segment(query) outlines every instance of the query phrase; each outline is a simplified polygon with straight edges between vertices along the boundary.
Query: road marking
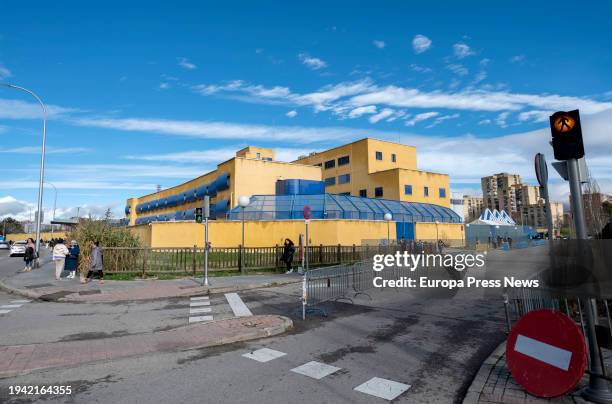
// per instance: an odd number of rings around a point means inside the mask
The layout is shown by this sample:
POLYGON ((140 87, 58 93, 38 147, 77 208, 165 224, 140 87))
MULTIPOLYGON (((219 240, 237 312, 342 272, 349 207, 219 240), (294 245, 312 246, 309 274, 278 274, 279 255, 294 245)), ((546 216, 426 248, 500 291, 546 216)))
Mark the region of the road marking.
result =
POLYGON ((342 369, 337 367, 336 367, 315 361, 312 361, 290 370, 290 371, 300 374, 319 380, 326 376, 334 373, 342 369))
POLYGON ((233 312, 236 317, 245 317, 254 315, 251 312, 242 300, 237 293, 226 293, 225 296, 233 312))
POLYGON ((190 303, 190 307, 210 306, 210 301, 199 301, 195 302, 192 302, 190 303))
POLYGON ((208 313, 212 311, 213 310, 209 307, 204 307, 200 308, 190 308, 190 314, 203 313, 208 313))
POLYGON ((4 305, 0 306, 0 309, 8 309, 19 308, 23 306, 22 304, 7 304, 9 305, 4 305))
POLYGON ((30 300, 14 300, 9 302, 13 304, 22 303, 22 304, 24 303, 28 303, 32 301, 30 300))
POLYGON ((572 352, 519 334, 514 347, 515 351, 566 371, 568 370, 572 355, 572 352))
POLYGON ((393 400, 400 395, 409 389, 411 385, 401 383, 385 379, 375 377, 354 388, 354 390, 388 400, 393 400))
POLYGON ((263 348, 258 350, 247 353, 242 355, 243 357, 255 360, 264 363, 278 358, 287 355, 285 353, 267 348, 263 348))
POLYGON ((0 314, 6 314, 12 311, 13 310, 0 310, 0 314))
POLYGON ((191 297, 192 302, 193 301, 202 300, 209 300, 209 296, 197 296, 195 297, 191 297))
POLYGON ((211 321, 213 320, 213 316, 209 316, 197 316, 189 317, 189 323, 200 322, 207 321, 211 321))

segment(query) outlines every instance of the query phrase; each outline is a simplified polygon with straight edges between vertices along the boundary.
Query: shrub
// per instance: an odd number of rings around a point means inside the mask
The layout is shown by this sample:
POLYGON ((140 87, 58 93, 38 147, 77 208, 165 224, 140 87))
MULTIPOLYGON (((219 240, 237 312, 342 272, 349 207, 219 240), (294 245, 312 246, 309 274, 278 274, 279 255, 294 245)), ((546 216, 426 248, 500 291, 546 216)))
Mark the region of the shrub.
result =
POLYGON ((90 245, 92 241, 99 241, 100 247, 129 247, 136 248, 141 246, 140 239, 126 228, 111 227, 106 220, 89 220, 79 223, 71 232, 67 234, 68 241, 72 240, 76 240, 80 247, 80 256, 78 268, 81 273, 86 273, 89 267, 91 249, 90 245))

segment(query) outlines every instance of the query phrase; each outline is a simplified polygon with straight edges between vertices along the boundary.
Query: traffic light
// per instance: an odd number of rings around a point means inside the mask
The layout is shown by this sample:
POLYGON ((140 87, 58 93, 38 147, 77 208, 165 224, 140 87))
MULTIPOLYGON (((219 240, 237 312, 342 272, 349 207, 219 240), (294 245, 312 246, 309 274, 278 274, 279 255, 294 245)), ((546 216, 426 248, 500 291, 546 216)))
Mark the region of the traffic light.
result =
POLYGON ((550 124, 552 136, 552 143, 555 159, 560 160, 579 159, 584 156, 584 150, 579 112, 579 110, 571 111, 559 111, 550 116, 550 124))
POLYGON ((195 211, 195 219, 197 223, 202 223, 203 221, 203 219, 202 208, 196 208, 195 211))

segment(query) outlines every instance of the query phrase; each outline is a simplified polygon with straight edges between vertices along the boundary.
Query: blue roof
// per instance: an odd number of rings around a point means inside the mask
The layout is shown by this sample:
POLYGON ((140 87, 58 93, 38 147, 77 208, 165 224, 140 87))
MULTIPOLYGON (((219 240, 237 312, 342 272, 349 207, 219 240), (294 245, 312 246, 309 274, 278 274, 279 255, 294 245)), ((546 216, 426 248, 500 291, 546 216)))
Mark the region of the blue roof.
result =
MULTIPOLYGON (((244 210, 244 220, 264 220, 303 219, 303 210, 306 205, 310 206, 313 219, 345 219, 384 220, 385 213, 391 213, 394 221, 403 222, 431 222, 462 223, 462 218, 456 213, 452 209, 427 203, 405 202, 394 200, 368 198, 334 194, 320 194, 316 195, 256 195, 251 197, 250 203, 244 210)), ((228 216, 229 220, 238 220, 242 218, 239 206, 229 212, 228 216)))

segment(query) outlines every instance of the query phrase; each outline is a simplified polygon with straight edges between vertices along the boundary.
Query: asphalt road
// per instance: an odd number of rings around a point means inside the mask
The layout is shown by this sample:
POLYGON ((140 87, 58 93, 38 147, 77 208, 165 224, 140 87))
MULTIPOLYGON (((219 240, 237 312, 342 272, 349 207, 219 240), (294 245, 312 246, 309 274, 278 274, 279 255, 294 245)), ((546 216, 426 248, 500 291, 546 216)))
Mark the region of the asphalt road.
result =
MULTIPOLYGON (((452 294, 435 291, 384 290, 356 298, 354 303, 331 303, 323 306, 329 316, 312 315, 305 321, 300 320, 299 285, 239 293, 254 314, 282 314, 293 318, 296 329, 282 336, 216 348, 163 354, 56 369, 0 380, 0 402, 33 402, 43 399, 50 402, 148 403, 292 403, 305 401, 327 403, 377 403, 385 400, 356 391, 355 387, 376 376, 411 386, 393 402, 420 403, 447 403, 460 401, 484 359, 504 338, 503 302, 493 294, 475 290, 462 290, 452 294), (73 392, 71 396, 17 397, 8 395, 8 386, 17 385, 71 385, 73 392), (318 380, 290 371, 312 360, 341 368, 336 372, 318 380), (263 347, 284 353, 282 357, 263 363, 241 356, 263 347)), ((107 304, 31 303, 0 319, 1 344, 25 342, 96 338, 113 335, 116 331, 131 333, 186 322, 185 303, 171 300, 114 305, 107 304)), ((542 253, 532 249, 506 253, 500 266, 490 271, 504 272, 505 261, 528 261, 542 253)), ((217 301, 222 312, 223 297, 212 295, 210 301, 217 301)), ((5 267, 7 262, 0 259, 0 267, 5 267)))

